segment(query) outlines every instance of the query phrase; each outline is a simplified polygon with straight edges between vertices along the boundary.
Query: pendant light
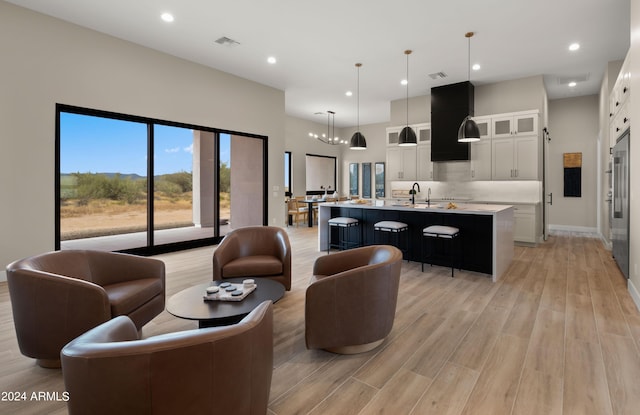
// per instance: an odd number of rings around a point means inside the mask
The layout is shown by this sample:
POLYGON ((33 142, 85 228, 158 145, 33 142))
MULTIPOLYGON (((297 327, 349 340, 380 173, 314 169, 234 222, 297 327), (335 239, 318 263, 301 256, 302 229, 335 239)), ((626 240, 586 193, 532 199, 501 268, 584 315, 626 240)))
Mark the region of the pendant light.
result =
POLYGON ((417 145, 417 139, 416 135, 414 131, 409 125, 408 119, 409 111, 409 71, 409 55, 413 52, 410 50, 405 50, 406 60, 406 82, 407 80, 406 89, 406 127, 403 128, 400 134, 398 144, 400 146, 413 146, 417 145))
POLYGON ((366 140, 364 136, 360 131, 359 124, 359 77, 360 67, 363 65, 360 63, 356 63, 355 65, 357 69, 357 129, 351 138, 350 143, 350 149, 355 150, 366 150, 366 140))
MULTIPOLYGON (((471 119, 471 115, 467 115, 467 116, 463 121, 459 128, 458 135, 458 142, 465 143, 472 142, 476 142, 480 140, 480 134, 479 129, 475 121, 471 119)), ((470 82, 470 72, 471 68, 470 59, 470 44, 471 38, 474 34, 474 32, 468 32, 464 35, 468 40, 468 82, 470 82)))

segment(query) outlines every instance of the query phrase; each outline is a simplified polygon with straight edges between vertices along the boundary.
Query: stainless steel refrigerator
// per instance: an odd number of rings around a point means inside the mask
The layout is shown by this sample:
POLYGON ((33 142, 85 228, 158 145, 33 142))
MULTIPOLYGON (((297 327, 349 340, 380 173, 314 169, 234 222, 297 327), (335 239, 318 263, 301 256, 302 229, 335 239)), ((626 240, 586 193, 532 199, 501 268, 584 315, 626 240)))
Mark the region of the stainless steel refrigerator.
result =
POLYGON ((629 278, 629 191, 630 187, 629 166, 629 145, 630 131, 628 130, 621 135, 613 149, 613 158, 612 185, 613 193, 611 215, 611 226, 612 248, 613 256, 619 267, 626 278, 629 278))

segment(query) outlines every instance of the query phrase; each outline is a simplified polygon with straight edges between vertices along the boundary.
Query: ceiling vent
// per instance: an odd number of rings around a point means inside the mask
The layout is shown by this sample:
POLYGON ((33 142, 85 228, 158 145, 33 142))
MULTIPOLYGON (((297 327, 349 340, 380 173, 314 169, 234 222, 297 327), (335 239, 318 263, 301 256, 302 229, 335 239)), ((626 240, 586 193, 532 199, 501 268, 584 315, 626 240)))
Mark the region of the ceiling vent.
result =
POLYGON ((216 42, 215 43, 225 46, 229 47, 233 47, 239 45, 240 43, 230 38, 223 36, 214 41, 216 42))
POLYGON ((570 83, 571 82, 585 82, 589 80, 589 73, 585 74, 581 74, 573 76, 569 76, 559 77, 557 78, 559 86, 560 85, 566 85, 570 83))
POLYGON ((435 80, 439 79, 443 79, 447 77, 447 74, 443 72, 438 72, 427 75, 432 79, 435 80))

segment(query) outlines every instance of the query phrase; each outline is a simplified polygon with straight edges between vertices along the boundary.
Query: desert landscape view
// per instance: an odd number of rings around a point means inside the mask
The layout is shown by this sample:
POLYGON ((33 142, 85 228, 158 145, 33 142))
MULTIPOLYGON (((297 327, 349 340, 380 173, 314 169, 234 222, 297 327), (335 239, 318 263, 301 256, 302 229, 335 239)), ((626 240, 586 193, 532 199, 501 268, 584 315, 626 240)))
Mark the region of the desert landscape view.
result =
MULTIPOLYGON (((62 175, 61 182, 60 215, 61 241, 145 231, 147 229, 146 178, 131 175, 127 176, 118 175, 82 173, 78 174, 62 175)), ((193 226, 191 173, 181 172, 156 178, 154 196, 154 223, 155 230, 193 226)), ((220 219, 230 219, 229 193, 225 192, 220 194, 220 219)))

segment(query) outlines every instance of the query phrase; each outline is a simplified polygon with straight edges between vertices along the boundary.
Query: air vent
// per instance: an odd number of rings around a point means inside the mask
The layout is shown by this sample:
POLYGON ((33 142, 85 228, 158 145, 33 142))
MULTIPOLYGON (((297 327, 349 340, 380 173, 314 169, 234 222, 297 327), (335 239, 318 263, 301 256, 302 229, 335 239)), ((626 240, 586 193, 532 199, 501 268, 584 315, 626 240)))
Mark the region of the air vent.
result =
POLYGON ((589 78, 590 74, 588 73, 586 74, 581 74, 573 76, 558 77, 557 79, 559 85, 566 85, 570 83, 571 82, 585 82, 589 80, 589 78))
POLYGON ((447 74, 443 72, 438 72, 427 75, 434 80, 439 79, 443 79, 447 77, 447 74))
POLYGON ((230 38, 223 36, 216 40, 215 39, 215 43, 225 46, 231 47, 239 45, 240 43, 230 38))

